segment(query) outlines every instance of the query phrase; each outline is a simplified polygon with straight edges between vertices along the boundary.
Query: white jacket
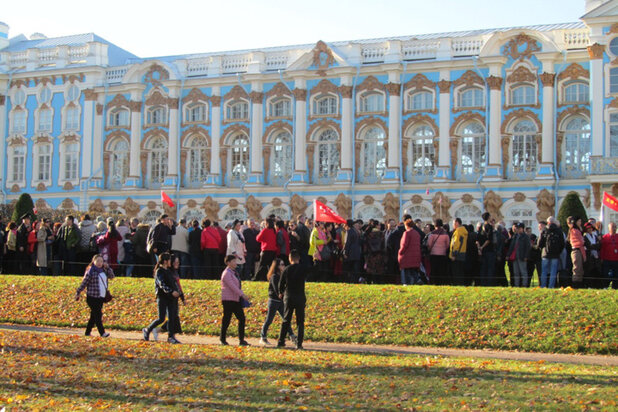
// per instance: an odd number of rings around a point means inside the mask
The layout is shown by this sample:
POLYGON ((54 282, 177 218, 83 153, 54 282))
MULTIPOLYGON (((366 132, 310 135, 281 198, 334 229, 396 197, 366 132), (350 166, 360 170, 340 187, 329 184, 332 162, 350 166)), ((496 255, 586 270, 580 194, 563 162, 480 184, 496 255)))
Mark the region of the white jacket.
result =
POLYGON ((245 255, 246 251, 245 242, 241 241, 238 235, 234 230, 230 230, 227 234, 227 250, 226 255, 235 255, 237 258, 239 264, 245 264, 245 255))

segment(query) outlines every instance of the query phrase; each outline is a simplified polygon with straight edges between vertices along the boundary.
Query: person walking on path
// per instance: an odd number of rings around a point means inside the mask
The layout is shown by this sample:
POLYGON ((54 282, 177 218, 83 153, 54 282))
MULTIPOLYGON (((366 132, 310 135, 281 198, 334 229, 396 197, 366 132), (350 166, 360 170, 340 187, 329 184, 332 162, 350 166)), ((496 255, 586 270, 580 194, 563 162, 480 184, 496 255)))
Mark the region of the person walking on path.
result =
POLYGON ((85 332, 85 336, 90 336, 92 328, 96 326, 101 337, 108 337, 111 335, 105 331, 102 321, 102 310, 108 287, 108 281, 114 277, 113 270, 104 261, 102 255, 95 255, 90 263, 87 267, 82 282, 76 291, 75 300, 79 300, 81 293, 86 287, 87 303, 90 308, 90 317, 85 332))
POLYGON ((171 256, 169 253, 162 253, 159 257, 155 269, 155 290, 157 298, 158 308, 158 318, 153 321, 150 325, 142 330, 143 334, 143 339, 149 341, 149 336, 153 329, 165 322, 166 316, 169 320, 168 331, 168 342, 174 344, 181 343, 174 337, 177 332, 175 319, 176 321, 178 306, 177 299, 180 295, 177 283, 170 268, 172 263, 171 256))
MULTIPOLYGON (((260 344, 265 345, 270 345, 267 338, 268 334, 268 330, 276 314, 279 313, 282 319, 284 315, 284 305, 279 295, 279 284, 282 272, 285 268, 285 264, 283 260, 278 258, 272 263, 267 276, 269 282, 268 295, 268 310, 266 318, 261 330, 260 344)), ((296 342, 296 337, 293 333, 291 327, 289 330, 289 335, 293 342, 296 342)))
POLYGON ((296 349, 303 350, 305 312, 306 300, 305 289, 306 269, 300 266, 300 254, 295 250, 290 252, 290 265, 282 272, 279 284, 279 297, 284 301, 284 317, 279 336, 277 347, 285 347, 285 336, 291 332, 291 319, 295 311, 298 333, 296 343, 296 349))
POLYGON ((233 255, 228 255, 225 259, 226 268, 223 271, 221 277, 221 297, 223 309, 223 314, 220 338, 221 345, 228 345, 226 338, 229 325, 233 314, 238 321, 238 330, 239 346, 249 346, 249 344, 245 339, 245 318, 243 306, 244 301, 247 305, 250 299, 244 293, 241 288, 241 282, 236 270, 238 259, 233 255))
POLYGON ((159 327, 153 328, 153 337, 156 342, 158 340, 158 336, 161 331, 169 333, 170 328, 169 323, 173 323, 175 324, 173 328, 176 332, 176 334, 182 334, 182 329, 179 316, 179 308, 178 299, 182 300, 183 304, 186 304, 185 298, 180 281, 180 275, 181 261, 179 256, 172 255, 172 263, 170 268, 175 282, 176 282, 179 294, 179 298, 173 298, 173 303, 175 306, 175 310, 171 312, 176 314, 175 319, 170 318, 159 327))

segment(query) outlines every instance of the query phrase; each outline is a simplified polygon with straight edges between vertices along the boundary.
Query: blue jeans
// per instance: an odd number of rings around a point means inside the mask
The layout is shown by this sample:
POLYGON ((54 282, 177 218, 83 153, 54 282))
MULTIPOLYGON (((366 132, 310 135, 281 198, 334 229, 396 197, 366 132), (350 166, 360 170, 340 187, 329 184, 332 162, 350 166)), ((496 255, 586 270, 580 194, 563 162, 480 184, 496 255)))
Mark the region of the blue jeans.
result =
POLYGON ((402 285, 413 285, 420 284, 420 278, 419 269, 417 268, 406 268, 401 270, 401 279, 402 285))
POLYGON ((542 258, 542 271, 540 279, 541 284, 540 285, 541 288, 555 288, 556 284, 558 270, 560 258, 542 258), (550 276, 549 277, 549 285, 548 282, 548 271, 550 276))
MULTIPOLYGON (((269 298, 268 303, 268 309, 267 316, 261 330, 261 338, 266 339, 267 337, 268 330, 276 315, 278 312, 283 320, 283 316, 284 302, 280 301, 269 298)), ((295 337, 291 325, 288 331, 289 338, 295 337)))

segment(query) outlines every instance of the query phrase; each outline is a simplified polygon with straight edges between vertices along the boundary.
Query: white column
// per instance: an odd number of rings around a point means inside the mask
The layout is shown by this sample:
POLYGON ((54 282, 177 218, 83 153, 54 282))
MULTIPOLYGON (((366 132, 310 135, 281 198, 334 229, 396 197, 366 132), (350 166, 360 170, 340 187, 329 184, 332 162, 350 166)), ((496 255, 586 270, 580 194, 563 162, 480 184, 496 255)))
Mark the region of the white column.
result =
POLYGON ((85 97, 83 123, 83 134, 81 151, 82 163, 82 173, 81 175, 82 179, 87 179, 93 171, 91 158, 92 159, 100 153, 93 150, 94 132, 93 127, 95 111, 95 105, 96 95, 92 90, 88 90, 88 92, 84 91, 85 97))
POLYGON ((92 149, 94 152, 92 164, 93 174, 94 177, 103 178, 103 172, 102 162, 103 154, 103 143, 102 139, 103 129, 103 120, 104 96, 100 94, 96 107, 96 113, 94 121, 93 139, 92 144, 92 149))
POLYGON ((349 172, 352 170, 352 154, 354 149, 352 145, 353 116, 352 109, 352 86, 350 86, 351 78, 345 75, 342 79, 342 86, 339 88, 342 96, 342 107, 341 111, 342 115, 341 130, 341 170, 349 172))
MULTIPOLYGON (((541 162, 547 164, 554 164, 554 85, 555 73, 550 73, 544 72, 540 77, 543 87, 543 98, 542 121, 543 128, 542 131, 542 157, 541 162)), ((558 165, 554 165, 554 167, 558 167, 558 165)))
POLYGON ((170 96, 168 102, 169 112, 168 137, 169 135, 168 150, 168 169, 167 174, 170 179, 166 183, 175 185, 179 174, 178 161, 179 151, 179 131, 178 94, 178 90, 174 88, 170 88, 170 96))
MULTIPOLYGON (((398 73, 389 73, 389 83, 387 84, 387 88, 389 95, 389 119, 388 142, 387 165, 388 169, 394 169, 399 170, 399 156, 401 149, 401 95, 400 97, 401 85, 396 81, 400 78, 398 73)), ((403 174, 403 171, 398 172, 403 174)), ((399 176, 395 176, 397 179, 399 176)))
POLYGON ((439 94, 438 104, 439 116, 439 150, 438 171, 437 169, 436 179, 447 179, 450 168, 450 153, 449 149, 450 137, 450 91, 451 83, 449 79, 450 77, 450 72, 446 71, 440 71, 440 81, 438 82, 439 94))
POLYGON ((130 160, 129 177, 135 187, 140 177, 141 133, 142 112, 141 92, 132 92, 131 97, 132 101, 130 102, 131 114, 130 160))
POLYGON ((489 114, 489 159, 488 166, 499 166, 501 163, 501 116, 502 96, 501 89, 503 81, 503 78, 498 76, 490 75, 487 80, 488 85, 490 89, 489 114))
POLYGON ((604 152, 605 144, 603 137, 604 133, 603 112, 603 54, 604 46, 596 43, 588 47, 590 59, 590 79, 591 101, 592 156, 603 156, 604 152))
POLYGON ((6 133, 7 129, 6 106, 6 96, 0 94, 0 170, 3 172, 0 172, 1 179, 0 184, 5 186, 6 182, 6 177, 4 173, 5 167, 5 163, 7 158, 6 153, 6 143, 7 137, 6 133))
POLYGON ((295 174, 300 175, 300 179, 304 178, 307 168, 306 153, 307 155, 306 138, 306 126, 307 120, 306 103, 307 93, 304 80, 297 80, 293 91, 295 98, 296 105, 295 110, 295 118, 296 122, 295 127, 295 174))
POLYGON ((263 130, 263 100, 264 94, 262 93, 261 84, 253 81, 250 97, 252 103, 251 124, 251 173, 255 178, 250 179, 251 183, 259 183, 263 174, 262 136, 263 130))
POLYGON ((221 119, 221 98, 218 94, 221 92, 217 86, 216 91, 213 87, 213 95, 210 100, 211 100, 212 109, 211 128, 212 135, 211 138, 211 173, 213 176, 217 176, 221 173, 220 155, 221 119))

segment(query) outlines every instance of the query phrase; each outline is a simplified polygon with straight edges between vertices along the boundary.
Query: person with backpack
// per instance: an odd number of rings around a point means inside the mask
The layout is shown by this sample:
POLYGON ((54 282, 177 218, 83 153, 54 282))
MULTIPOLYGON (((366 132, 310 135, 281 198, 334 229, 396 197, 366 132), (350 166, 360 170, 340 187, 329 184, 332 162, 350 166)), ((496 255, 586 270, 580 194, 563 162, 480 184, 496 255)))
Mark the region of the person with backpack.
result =
POLYGON ((527 283, 528 272, 527 267, 527 262, 531 247, 530 237, 525 232, 525 225, 523 222, 519 222, 516 227, 516 232, 510 244, 509 249, 507 254, 513 263, 513 271, 512 275, 513 279, 511 283, 515 287, 525 287, 527 283))

